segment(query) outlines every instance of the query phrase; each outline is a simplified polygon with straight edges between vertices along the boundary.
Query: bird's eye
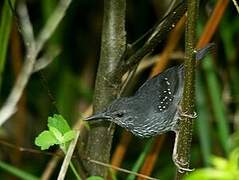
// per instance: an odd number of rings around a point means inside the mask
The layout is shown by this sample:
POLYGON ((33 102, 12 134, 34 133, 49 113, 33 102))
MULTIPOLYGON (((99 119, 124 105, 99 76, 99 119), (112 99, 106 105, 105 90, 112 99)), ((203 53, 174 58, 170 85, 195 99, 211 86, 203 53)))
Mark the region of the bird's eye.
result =
POLYGON ((124 113, 122 112, 118 112, 114 114, 116 115, 115 116, 119 118, 123 117, 124 113))
POLYGON ((116 115, 119 117, 123 117, 124 113, 122 112, 120 112, 116 115))

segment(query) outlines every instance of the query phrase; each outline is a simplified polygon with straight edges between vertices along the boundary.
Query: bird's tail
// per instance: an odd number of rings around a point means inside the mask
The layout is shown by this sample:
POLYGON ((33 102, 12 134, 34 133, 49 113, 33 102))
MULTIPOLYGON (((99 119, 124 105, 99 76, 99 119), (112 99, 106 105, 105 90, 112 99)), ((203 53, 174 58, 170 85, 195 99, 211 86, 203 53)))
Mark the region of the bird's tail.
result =
POLYGON ((196 60, 200 60, 204 58, 206 54, 210 51, 210 52, 214 50, 215 50, 215 43, 210 43, 208 44, 204 47, 197 50, 196 51, 196 58, 195 56, 196 60))

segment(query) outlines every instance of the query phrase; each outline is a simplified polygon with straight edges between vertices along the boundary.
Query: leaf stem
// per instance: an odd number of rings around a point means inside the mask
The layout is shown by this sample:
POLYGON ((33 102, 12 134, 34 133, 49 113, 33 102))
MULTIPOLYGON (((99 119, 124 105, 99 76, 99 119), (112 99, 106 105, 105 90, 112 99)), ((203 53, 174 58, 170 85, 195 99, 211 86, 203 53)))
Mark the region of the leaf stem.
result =
POLYGON ((81 180, 81 179, 73 164, 70 160, 70 167, 75 176, 76 176, 77 180, 81 180))

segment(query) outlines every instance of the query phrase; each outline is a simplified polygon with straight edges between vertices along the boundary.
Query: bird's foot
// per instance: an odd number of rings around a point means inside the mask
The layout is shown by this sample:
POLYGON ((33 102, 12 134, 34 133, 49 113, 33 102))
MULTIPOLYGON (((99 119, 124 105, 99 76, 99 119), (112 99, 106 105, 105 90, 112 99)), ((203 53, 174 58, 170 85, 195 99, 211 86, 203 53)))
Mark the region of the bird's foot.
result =
POLYGON ((194 110, 193 114, 188 114, 185 112, 181 112, 180 116, 183 117, 187 117, 193 119, 197 118, 197 114, 194 110))
POLYGON ((180 159, 178 159, 178 155, 176 154, 177 155, 173 155, 173 161, 178 170, 179 173, 187 172, 191 172, 195 170, 193 169, 187 168, 184 166, 188 166, 189 163, 184 161, 180 159))
POLYGON ((197 118, 197 114, 194 110, 193 114, 188 114, 187 112, 183 112, 180 106, 178 106, 179 116, 181 117, 185 117, 193 119, 197 118))

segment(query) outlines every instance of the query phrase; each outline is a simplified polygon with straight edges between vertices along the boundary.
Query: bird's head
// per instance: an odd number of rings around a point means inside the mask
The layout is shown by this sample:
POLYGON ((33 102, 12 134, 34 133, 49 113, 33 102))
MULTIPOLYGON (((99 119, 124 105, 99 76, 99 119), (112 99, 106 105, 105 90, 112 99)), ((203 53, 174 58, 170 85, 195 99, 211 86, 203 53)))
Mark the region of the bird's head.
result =
POLYGON ((132 112, 133 110, 131 106, 130 108, 130 102, 129 98, 119 98, 114 101, 102 111, 100 112, 98 112, 87 118, 84 120, 88 121, 95 120, 93 121, 100 120, 105 120, 113 122, 124 128, 128 128, 131 126, 132 118, 132 112))

